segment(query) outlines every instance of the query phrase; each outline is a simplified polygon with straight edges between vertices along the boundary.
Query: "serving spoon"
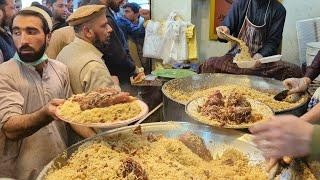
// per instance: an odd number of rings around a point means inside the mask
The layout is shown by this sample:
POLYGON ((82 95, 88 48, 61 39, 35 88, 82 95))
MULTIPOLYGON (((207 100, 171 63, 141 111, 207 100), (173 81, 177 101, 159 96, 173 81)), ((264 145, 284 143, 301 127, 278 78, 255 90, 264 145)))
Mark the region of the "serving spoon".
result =
POLYGON ((293 94, 289 94, 289 90, 284 90, 280 92, 274 96, 274 99, 278 101, 285 101, 290 103, 294 103, 298 101, 300 99, 300 95, 297 93, 293 94))

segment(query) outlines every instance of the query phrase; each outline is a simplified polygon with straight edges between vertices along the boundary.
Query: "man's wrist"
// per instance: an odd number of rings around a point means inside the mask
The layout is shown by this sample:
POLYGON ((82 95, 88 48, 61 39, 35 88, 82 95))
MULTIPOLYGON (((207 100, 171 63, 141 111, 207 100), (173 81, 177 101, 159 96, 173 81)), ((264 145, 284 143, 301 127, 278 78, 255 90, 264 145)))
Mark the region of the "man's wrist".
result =
POLYGON ((53 116, 52 118, 51 116, 48 112, 48 108, 49 107, 45 106, 41 108, 38 113, 39 113, 38 116, 43 120, 41 121, 51 122, 53 120, 53 116))
POLYGON ((308 77, 303 77, 304 83, 309 86, 311 83, 312 82, 310 78, 308 77))

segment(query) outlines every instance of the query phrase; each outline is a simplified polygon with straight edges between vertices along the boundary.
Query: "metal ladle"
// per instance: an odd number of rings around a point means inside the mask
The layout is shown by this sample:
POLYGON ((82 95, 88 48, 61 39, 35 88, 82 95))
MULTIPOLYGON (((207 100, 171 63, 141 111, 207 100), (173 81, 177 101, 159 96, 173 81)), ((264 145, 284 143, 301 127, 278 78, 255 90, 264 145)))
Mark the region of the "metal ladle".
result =
POLYGON ((243 41, 231 35, 224 33, 226 32, 221 32, 225 37, 226 35, 226 40, 230 41, 235 42, 238 44, 241 44, 242 42, 243 41))
POLYGON ((301 97, 300 94, 296 93, 292 94, 288 94, 289 90, 284 90, 280 92, 274 96, 274 99, 278 101, 283 101, 291 103, 295 103, 295 102, 299 101, 300 97, 301 97))

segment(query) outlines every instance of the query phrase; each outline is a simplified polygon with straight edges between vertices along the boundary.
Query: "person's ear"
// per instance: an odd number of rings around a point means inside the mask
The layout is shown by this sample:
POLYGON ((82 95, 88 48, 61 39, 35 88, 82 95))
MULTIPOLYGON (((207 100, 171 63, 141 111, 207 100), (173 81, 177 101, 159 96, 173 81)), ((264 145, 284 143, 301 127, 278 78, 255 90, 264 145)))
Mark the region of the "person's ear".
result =
POLYGON ((45 38, 46 38, 46 47, 48 47, 50 42, 52 33, 48 33, 50 34, 47 34, 45 38))
POLYGON ((93 30, 92 32, 92 28, 91 30, 88 26, 83 26, 83 33, 86 38, 92 39, 94 35, 93 30))

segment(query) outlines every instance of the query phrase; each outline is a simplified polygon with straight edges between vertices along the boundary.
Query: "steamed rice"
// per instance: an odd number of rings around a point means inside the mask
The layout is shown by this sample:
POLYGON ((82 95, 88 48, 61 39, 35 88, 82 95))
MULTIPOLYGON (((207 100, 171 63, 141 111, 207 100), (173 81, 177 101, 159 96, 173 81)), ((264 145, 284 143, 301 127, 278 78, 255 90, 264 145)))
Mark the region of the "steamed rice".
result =
POLYGON ((245 95, 248 98, 250 98, 261 102, 267 105, 273 109, 275 111, 280 111, 291 108, 296 107, 302 103, 303 102, 304 102, 307 97, 303 96, 300 100, 294 103, 291 103, 283 101, 277 101, 273 99, 274 95, 274 94, 263 92, 247 87, 240 86, 236 85, 222 85, 224 86, 219 86, 202 90, 192 91, 188 92, 180 90, 167 88, 166 90, 167 90, 172 98, 184 104, 186 104, 191 100, 195 99, 195 98, 207 95, 216 90, 220 90, 222 94, 226 96, 227 95, 234 91, 238 92, 245 95))
POLYGON ((145 171, 149 179, 237 179, 256 180, 267 179, 267 174, 259 164, 251 165, 247 156, 235 149, 228 149, 220 156, 215 157, 213 161, 205 161, 195 154, 181 142, 179 140, 162 137, 157 142, 149 142, 146 137, 132 134, 120 134, 122 135, 104 139, 104 141, 97 141, 91 144, 84 145, 77 150, 68 161, 66 165, 50 171, 46 177, 47 180, 74 179, 136 179, 136 176, 132 173, 125 178, 122 177, 119 168, 123 159, 130 157, 140 164, 145 171), (137 151, 129 151, 134 149, 137 151), (130 152, 125 152, 125 150, 130 152))
POLYGON ((88 110, 82 111, 79 104, 76 102, 67 101, 61 106, 60 107, 60 115, 66 119, 73 122, 82 123, 108 123, 118 121, 131 119, 131 118, 135 117, 142 111, 140 106, 137 101, 132 101, 134 102, 113 105, 105 108, 96 108, 88 110))

